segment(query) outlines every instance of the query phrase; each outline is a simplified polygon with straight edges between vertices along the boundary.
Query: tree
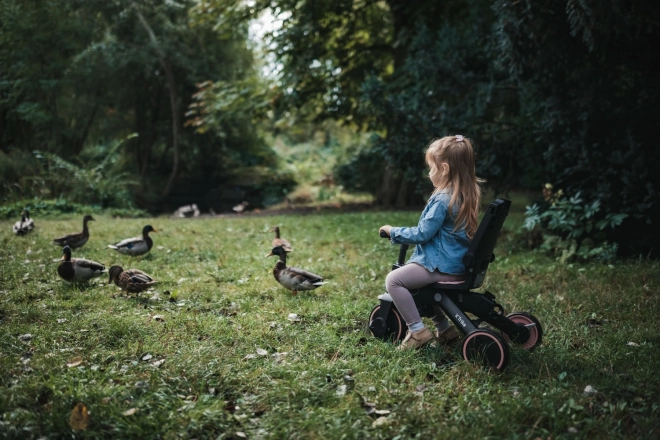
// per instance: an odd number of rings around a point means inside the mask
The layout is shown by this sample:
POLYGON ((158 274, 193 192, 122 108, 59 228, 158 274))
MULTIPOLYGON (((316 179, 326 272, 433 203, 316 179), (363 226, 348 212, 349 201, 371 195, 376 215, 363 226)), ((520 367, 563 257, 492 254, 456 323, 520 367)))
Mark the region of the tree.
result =
POLYGON ((141 206, 160 211, 193 200, 202 204, 207 193, 229 183, 232 170, 248 165, 272 166, 274 154, 259 136, 251 117, 236 113, 228 114, 215 130, 202 134, 184 125, 184 113, 198 90, 197 84, 208 80, 230 84, 247 81, 256 74, 244 24, 227 29, 214 29, 211 24, 193 23, 190 12, 194 2, 172 2, 119 0, 115 2, 60 0, 33 2, 29 8, 13 1, 0 0, 0 151, 0 162, 8 161, 8 169, 21 170, 3 177, 3 184, 15 183, 22 175, 39 172, 24 156, 35 149, 57 154, 69 162, 82 164, 110 149, 114 139, 122 139, 133 133, 139 134, 122 146, 122 168, 141 183, 132 195, 141 206))
POLYGON ((611 237, 622 243, 624 251, 650 250, 658 246, 656 229, 660 218, 660 177, 654 166, 660 162, 660 147, 657 141, 660 128, 654 119, 660 111, 660 67, 656 61, 660 55, 660 8, 655 4, 642 1, 615 1, 604 3, 595 0, 554 2, 550 1, 532 1, 511 2, 500 0, 493 5, 497 18, 496 36, 503 63, 520 89, 521 116, 526 122, 526 137, 531 148, 542 151, 547 179, 572 194, 580 192, 587 201, 600 200, 610 213, 624 213, 630 215, 611 237))

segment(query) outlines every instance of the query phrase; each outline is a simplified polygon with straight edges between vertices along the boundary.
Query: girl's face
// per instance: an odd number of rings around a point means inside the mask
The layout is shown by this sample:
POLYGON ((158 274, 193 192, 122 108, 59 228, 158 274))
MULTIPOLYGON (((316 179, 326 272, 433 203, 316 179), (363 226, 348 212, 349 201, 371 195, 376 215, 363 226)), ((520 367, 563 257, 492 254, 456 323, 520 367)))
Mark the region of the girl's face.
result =
POLYGON ((428 163, 429 169, 429 177, 432 182, 434 187, 438 188, 442 183, 445 179, 449 168, 447 163, 445 162, 440 163, 440 167, 434 162, 428 163))

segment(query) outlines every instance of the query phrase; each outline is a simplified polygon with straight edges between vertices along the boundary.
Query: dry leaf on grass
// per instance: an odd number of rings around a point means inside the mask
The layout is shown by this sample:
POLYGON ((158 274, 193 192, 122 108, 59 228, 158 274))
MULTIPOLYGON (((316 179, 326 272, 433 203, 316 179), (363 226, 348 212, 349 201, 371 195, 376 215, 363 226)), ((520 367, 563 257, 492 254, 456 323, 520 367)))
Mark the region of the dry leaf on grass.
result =
POLYGON ((123 413, 124 416, 130 416, 135 414, 138 410, 137 408, 132 408, 124 412, 123 413))
POLYGON ((372 427, 377 427, 389 424, 389 421, 387 417, 385 417, 383 416, 378 418, 372 423, 372 427))
POLYGON ((82 403, 79 402, 73 409, 70 416, 69 423, 73 430, 85 430, 88 428, 90 421, 89 415, 86 406, 82 403))
POLYGON ((67 367, 71 368, 76 367, 82 364, 82 362, 83 362, 81 357, 77 357, 73 359, 72 359, 66 363, 67 367))

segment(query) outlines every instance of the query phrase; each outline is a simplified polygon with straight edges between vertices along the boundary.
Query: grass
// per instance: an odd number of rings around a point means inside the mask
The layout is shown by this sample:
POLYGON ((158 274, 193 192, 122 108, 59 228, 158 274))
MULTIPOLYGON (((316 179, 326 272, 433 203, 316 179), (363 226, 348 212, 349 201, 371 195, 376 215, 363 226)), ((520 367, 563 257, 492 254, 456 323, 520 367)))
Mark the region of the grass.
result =
POLYGON ((417 221, 417 212, 377 212, 295 216, 128 220, 99 216, 91 226, 91 240, 76 256, 143 270, 161 281, 157 288, 136 298, 123 296, 103 277, 82 288, 63 282, 56 274, 61 249, 49 243, 53 237, 79 230, 81 220, 38 220, 36 232, 27 237, 12 237, 9 222, 0 223, 0 438, 356 438, 485 438, 489 439, 658 438, 660 434, 660 377, 656 374, 659 362, 660 268, 657 261, 627 260, 614 264, 561 265, 548 256, 524 249, 517 229, 522 221, 522 204, 507 222, 485 285, 509 311, 530 309, 545 327, 544 344, 532 353, 513 348, 511 363, 503 374, 492 374, 462 360, 458 349, 425 348, 417 352, 401 352, 365 333, 366 321, 399 250, 376 236, 380 224, 411 225, 417 221), (295 297, 274 281, 271 271, 276 258, 265 258, 273 235, 266 231, 276 223, 294 247, 289 263, 326 276, 327 285, 295 297), (147 221, 158 230, 153 251, 142 259, 131 260, 104 247, 108 244, 139 233, 147 221), (70 425, 72 409, 81 401, 89 412, 88 429, 74 432, 70 425), (587 384, 598 392, 584 395, 587 384), (291 313, 298 314, 300 321, 288 320, 291 313), (31 333, 29 342, 18 338, 31 333))

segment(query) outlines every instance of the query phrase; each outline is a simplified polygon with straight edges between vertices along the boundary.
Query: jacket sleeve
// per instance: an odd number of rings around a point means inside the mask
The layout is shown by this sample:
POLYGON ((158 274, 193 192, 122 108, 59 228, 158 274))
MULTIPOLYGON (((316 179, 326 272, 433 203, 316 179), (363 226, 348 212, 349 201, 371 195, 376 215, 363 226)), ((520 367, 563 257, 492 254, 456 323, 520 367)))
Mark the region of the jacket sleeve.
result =
POLYGON ((444 202, 435 198, 420 219, 417 227, 392 227, 390 232, 391 244, 421 244, 426 242, 432 238, 440 229, 447 215, 448 209, 444 202))

